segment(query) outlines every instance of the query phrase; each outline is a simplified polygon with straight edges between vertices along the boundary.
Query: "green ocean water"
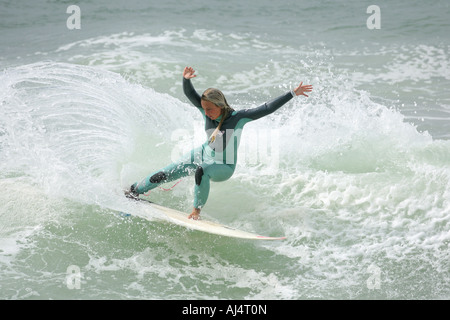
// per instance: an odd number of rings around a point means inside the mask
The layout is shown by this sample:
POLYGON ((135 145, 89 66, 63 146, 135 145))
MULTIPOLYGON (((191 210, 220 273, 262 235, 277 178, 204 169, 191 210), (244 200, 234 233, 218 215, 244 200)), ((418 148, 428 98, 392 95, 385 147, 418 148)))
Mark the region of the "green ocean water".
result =
MULTIPOLYGON (((445 1, 380 2, 380 30, 367 28, 369 2, 297 1, 189 1, 94 1, 0 1, 0 215, 0 299, 244 299, 248 300, 349 299, 448 299, 450 291, 449 257, 450 185, 449 3, 445 1), (257 242, 221 237, 190 230, 159 220, 142 220, 134 204, 123 197, 121 190, 205 141, 202 118, 183 95, 181 84, 182 69, 189 64, 199 73, 193 82, 198 91, 218 86, 235 109, 255 107, 303 82, 315 86, 309 98, 299 97, 269 116, 249 124, 244 128, 236 172, 228 182, 214 183, 202 215, 237 228, 273 236, 287 235, 283 242, 257 242), (67 8, 73 4, 80 8, 81 29, 69 29, 67 8)), ((148 197, 161 204, 189 212, 192 206, 194 177, 182 179, 170 192, 155 188, 148 197)))

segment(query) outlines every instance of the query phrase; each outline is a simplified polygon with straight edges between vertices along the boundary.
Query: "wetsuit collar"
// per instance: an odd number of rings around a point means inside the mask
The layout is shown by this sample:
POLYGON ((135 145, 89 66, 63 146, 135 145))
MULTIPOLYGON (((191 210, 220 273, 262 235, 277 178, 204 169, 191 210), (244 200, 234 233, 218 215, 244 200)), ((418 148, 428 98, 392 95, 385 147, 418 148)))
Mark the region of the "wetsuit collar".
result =
MULTIPOLYGON (((231 112, 230 111, 226 119, 225 120, 230 117, 230 116, 235 114, 235 110, 233 108, 231 112)), ((220 122, 223 116, 222 113, 218 118, 213 121, 215 121, 220 122)))

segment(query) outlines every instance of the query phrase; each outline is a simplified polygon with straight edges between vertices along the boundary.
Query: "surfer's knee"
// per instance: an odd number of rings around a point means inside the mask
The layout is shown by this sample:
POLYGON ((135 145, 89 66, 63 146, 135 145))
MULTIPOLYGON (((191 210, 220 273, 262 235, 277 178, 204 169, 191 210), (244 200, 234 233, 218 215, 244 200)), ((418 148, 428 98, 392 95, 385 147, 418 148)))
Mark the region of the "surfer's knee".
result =
POLYGON ((202 167, 200 166, 198 166, 195 173, 195 182, 197 186, 198 184, 198 187, 201 183, 204 172, 202 167))
POLYGON ((163 172, 161 171, 151 176, 149 180, 151 184, 152 183, 160 183, 167 179, 167 175, 163 172))

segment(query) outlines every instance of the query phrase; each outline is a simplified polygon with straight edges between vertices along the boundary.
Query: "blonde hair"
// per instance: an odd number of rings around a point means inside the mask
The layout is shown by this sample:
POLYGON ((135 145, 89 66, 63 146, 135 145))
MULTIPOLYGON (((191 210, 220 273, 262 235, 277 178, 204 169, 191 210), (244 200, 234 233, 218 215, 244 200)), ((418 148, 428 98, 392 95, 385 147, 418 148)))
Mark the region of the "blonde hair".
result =
POLYGON ((221 115, 222 117, 217 127, 211 135, 209 139, 210 142, 214 142, 215 138, 221 127, 224 121, 228 116, 228 115, 234 111, 229 105, 224 95, 220 90, 213 88, 209 88, 204 91, 202 95, 201 100, 210 102, 212 103, 221 109, 221 115))

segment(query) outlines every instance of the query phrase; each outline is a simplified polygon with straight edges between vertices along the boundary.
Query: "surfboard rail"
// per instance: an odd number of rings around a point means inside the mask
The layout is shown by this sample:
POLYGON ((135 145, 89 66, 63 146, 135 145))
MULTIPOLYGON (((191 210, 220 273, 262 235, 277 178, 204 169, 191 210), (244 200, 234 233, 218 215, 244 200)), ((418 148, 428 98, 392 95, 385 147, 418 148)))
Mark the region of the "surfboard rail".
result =
POLYGON ((217 235, 236 238, 254 240, 283 240, 287 237, 274 237, 262 235, 242 230, 219 223, 203 219, 196 220, 188 219, 188 214, 174 209, 162 206, 141 198, 139 202, 140 202, 144 205, 143 209, 146 210, 145 206, 154 209, 163 214, 171 222, 189 229, 195 230, 217 235))

